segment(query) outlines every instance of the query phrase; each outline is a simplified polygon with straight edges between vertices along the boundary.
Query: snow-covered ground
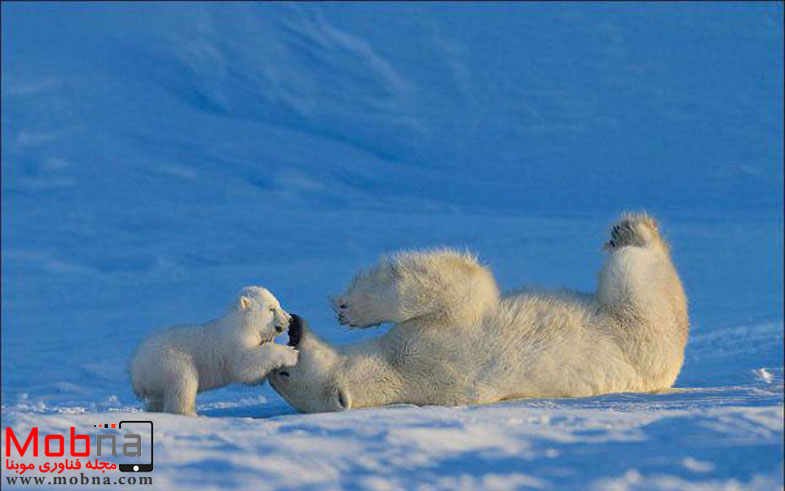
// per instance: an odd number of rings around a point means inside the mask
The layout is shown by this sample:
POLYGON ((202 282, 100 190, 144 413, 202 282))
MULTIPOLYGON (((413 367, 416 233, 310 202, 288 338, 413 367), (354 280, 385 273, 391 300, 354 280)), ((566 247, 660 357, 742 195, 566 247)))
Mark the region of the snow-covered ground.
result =
POLYGON ((268 285, 289 311, 305 316, 317 333, 334 342, 349 342, 379 333, 342 330, 332 318, 326 295, 339 293, 354 271, 390 249, 443 245, 469 248, 490 264, 503 288, 533 285, 593 290, 609 223, 620 210, 646 208, 661 219, 690 299, 692 331, 682 375, 672 393, 611 395, 586 399, 513 401, 485 407, 396 407, 313 415, 298 415, 268 387, 231 387, 199 396, 197 419, 155 414, 155 489, 172 488, 575 488, 783 488, 782 5, 774 3, 737 5, 495 4, 491 5, 47 4, 2 4, 2 424, 20 432, 37 425, 42 433, 141 416, 126 375, 127 358, 144 334, 168 324, 213 319, 244 284, 268 285))

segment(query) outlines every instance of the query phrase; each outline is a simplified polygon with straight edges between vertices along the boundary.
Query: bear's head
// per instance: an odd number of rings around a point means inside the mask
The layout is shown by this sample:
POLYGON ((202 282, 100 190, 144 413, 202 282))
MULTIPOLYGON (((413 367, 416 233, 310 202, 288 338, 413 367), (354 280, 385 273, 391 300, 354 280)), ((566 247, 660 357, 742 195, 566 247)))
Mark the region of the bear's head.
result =
POLYGON ((337 378, 337 371, 346 358, 335 348, 318 338, 307 326, 304 320, 296 314, 292 314, 292 320, 289 326, 289 345, 298 349, 299 353, 298 363, 292 367, 287 367, 271 372, 268 379, 271 385, 284 399, 301 412, 315 412, 338 411, 351 408, 350 396, 337 378))
POLYGON ((230 324, 242 326, 243 330, 249 330, 260 335, 262 343, 272 341, 274 337, 284 332, 288 327, 292 316, 284 310, 275 296, 270 293, 267 289, 255 286, 248 286, 241 291, 230 310, 230 315, 238 317, 238 322, 230 322, 230 324))

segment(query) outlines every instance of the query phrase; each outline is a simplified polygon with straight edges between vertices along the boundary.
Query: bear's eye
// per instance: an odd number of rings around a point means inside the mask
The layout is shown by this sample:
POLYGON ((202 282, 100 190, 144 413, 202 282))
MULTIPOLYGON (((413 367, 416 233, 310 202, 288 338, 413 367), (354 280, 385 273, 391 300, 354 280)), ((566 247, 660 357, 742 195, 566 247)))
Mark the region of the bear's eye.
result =
POLYGON ((270 309, 269 307, 269 311, 274 313, 276 310, 276 309, 271 307, 270 309))

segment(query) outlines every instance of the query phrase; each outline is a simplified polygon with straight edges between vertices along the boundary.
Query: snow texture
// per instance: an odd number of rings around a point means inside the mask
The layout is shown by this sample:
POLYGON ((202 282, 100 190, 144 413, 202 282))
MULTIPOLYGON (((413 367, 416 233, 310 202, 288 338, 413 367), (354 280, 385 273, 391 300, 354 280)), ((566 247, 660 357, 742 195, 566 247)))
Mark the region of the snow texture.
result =
POLYGON ((2 3, 2 425, 51 432, 101 419, 139 416, 126 368, 131 352, 144 335, 165 325, 215 319, 241 286, 267 285, 287 310, 305 316, 317 333, 332 342, 349 342, 379 333, 342 330, 332 317, 326 295, 340 293, 357 268, 394 249, 435 246, 469 248, 493 269, 503 290, 528 285, 594 290, 608 226, 620 210, 647 209, 661 220, 690 300, 692 331, 678 389, 666 394, 619 394, 584 399, 524 400, 479 407, 395 407, 309 415, 298 415, 268 387, 234 386, 198 396, 196 418, 156 414, 156 489, 356 488, 769 489, 783 487, 783 279, 782 4, 734 4, 228 4, 110 4, 2 3))

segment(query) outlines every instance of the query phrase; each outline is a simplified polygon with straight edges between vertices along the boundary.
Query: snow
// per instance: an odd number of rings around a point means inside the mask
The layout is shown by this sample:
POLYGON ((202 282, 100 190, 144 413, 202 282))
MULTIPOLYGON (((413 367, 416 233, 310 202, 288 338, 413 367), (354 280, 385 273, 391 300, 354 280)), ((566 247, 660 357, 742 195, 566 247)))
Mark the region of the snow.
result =
POLYGON ((393 407, 314 415, 297 414, 268 386, 235 386, 199 395, 196 418, 144 414, 155 422, 155 489, 350 488, 770 489, 783 487, 782 5, 778 4, 524 4, 506 5, 96 4, 2 3, 2 420, 16 431, 37 425, 45 434, 106 419, 139 418, 141 406, 130 390, 126 367, 131 351, 145 334, 166 325, 214 319, 242 285, 268 286, 288 310, 304 316, 318 333, 333 342, 348 342, 379 334, 344 330, 332 319, 326 296, 339 293, 357 268, 394 249, 443 245, 470 249, 491 266, 504 290, 526 285, 593 290, 608 225, 620 210, 645 208, 661 219, 689 297, 692 331, 678 388, 666 394, 620 394, 581 399, 511 401, 484 407, 393 407))

